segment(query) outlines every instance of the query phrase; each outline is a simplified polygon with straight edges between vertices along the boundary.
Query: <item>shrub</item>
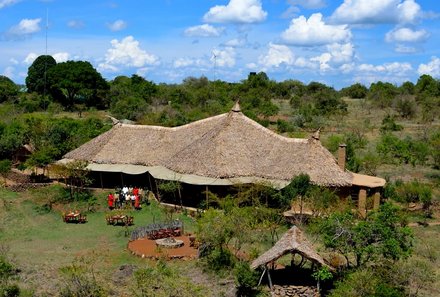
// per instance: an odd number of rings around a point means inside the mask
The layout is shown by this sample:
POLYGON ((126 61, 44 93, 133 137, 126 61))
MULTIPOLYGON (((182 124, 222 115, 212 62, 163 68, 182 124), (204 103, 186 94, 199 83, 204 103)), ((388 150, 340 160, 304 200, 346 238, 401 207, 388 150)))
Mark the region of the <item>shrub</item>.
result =
POLYGON ((235 264, 234 271, 235 284, 236 284, 238 292, 237 296, 250 296, 254 293, 254 289, 258 283, 259 273, 251 268, 248 263, 243 261, 240 261, 235 264))
POLYGON ((214 271, 221 271, 221 270, 230 268, 234 267, 235 261, 236 258, 234 256, 228 249, 216 248, 212 250, 211 250, 207 256, 206 259, 209 270, 210 269, 214 271))
POLYGON ((60 292, 60 297, 102 297, 107 296, 104 287, 100 284, 99 284, 91 267, 84 259, 80 259, 72 264, 61 268, 61 272, 64 279, 63 287, 61 287, 60 292))
POLYGON ((388 114, 383 118, 382 123, 380 130, 381 132, 392 131, 399 131, 403 130, 403 126, 396 123, 394 117, 389 114, 388 114))

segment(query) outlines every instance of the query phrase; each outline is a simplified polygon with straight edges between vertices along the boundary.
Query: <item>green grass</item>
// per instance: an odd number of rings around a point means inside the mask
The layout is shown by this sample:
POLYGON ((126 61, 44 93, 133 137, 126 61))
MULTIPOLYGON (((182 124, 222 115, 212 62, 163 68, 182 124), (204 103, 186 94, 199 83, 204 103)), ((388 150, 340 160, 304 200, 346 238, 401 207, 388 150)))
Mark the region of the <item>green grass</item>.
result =
MULTIPOLYGON (((37 195, 38 191, 19 193, 15 193, 0 189, 0 213, 1 221, 0 244, 9 247, 9 255, 21 270, 21 278, 26 280, 23 285, 40 293, 54 290, 53 286, 47 284, 47 279, 52 279, 54 283, 58 283, 59 269, 72 263, 76 258, 85 257, 96 262, 95 268, 103 279, 111 278, 111 274, 122 264, 131 264, 144 265, 146 261, 132 255, 127 249, 128 239, 125 235, 125 226, 106 225, 105 216, 108 212, 104 207, 106 201, 101 199, 102 205, 97 205, 98 211, 87 213, 88 222, 84 224, 71 224, 63 222, 60 210, 53 210, 49 212, 42 212, 40 204, 42 198, 37 195), (40 278, 42 273, 45 278, 40 278)), ((165 214, 157 203, 153 203, 138 211, 128 211, 129 214, 134 216, 134 226, 129 227, 129 230, 165 219, 165 214)), ((192 219, 182 215, 175 214, 173 218, 178 218, 184 221, 186 231, 194 230, 192 219)), ((63 210, 70 206, 62 206, 63 210)))

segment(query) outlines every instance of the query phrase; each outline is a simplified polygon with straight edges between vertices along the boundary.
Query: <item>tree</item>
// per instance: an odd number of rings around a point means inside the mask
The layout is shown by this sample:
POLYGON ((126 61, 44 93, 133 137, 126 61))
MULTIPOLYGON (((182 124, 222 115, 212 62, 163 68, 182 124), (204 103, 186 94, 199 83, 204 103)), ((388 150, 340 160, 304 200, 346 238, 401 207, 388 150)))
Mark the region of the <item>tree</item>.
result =
POLYGON ((379 82, 371 84, 367 97, 372 101, 372 103, 378 107, 382 108, 389 107, 391 106, 394 98, 397 93, 397 88, 393 85, 390 83, 386 82, 386 83, 379 81, 379 82))
POLYGON ((440 96, 440 82, 429 75, 425 74, 424 74, 419 77, 419 78, 415 86, 415 89, 417 96, 418 99, 422 99, 425 97, 435 97, 440 96))
POLYGON ((414 95, 415 91, 415 87, 414 83, 413 83, 409 81, 405 81, 399 88, 399 90, 402 95, 414 95))
POLYGON ((26 85, 28 93, 35 92, 39 94, 44 95, 49 89, 49 85, 47 82, 47 75, 50 69, 57 65, 56 61, 52 56, 48 55, 42 55, 38 56, 28 69, 28 74, 25 80, 26 85))
POLYGON ((366 97, 368 90, 365 86, 359 83, 356 83, 348 87, 341 89, 341 91, 340 91, 342 95, 347 96, 354 99, 361 99, 366 97))
POLYGON ((18 86, 10 79, 6 76, 0 75, 0 103, 1 103, 7 100, 12 100, 16 98, 18 94, 19 90, 18 86))
POLYGON ((408 257, 411 253, 411 249, 413 244, 413 236, 410 227, 402 227, 403 220, 399 215, 397 207, 389 203, 382 204, 378 211, 370 212, 365 220, 358 220, 353 212, 347 211, 340 213, 335 213, 324 219, 320 223, 318 232, 322 235, 325 247, 340 253, 346 258, 348 268, 351 266, 358 267, 366 267, 370 265, 379 265, 385 261, 395 262, 400 259, 408 257))
POLYGON ((83 61, 67 61, 56 65, 48 71, 48 80, 51 86, 51 92, 61 91, 64 100, 62 100, 68 108, 72 108, 76 102, 79 103, 84 103, 88 106, 92 106, 101 107, 103 98, 100 98, 99 91, 108 88, 107 82, 102 78, 101 74, 97 72, 89 62, 83 61))
POLYGON ((6 159, 4 160, 0 160, 0 174, 4 179, 5 184, 6 184, 6 180, 7 176, 9 173, 12 167, 12 162, 10 160, 6 159))
POLYGON ((410 96, 406 95, 407 96, 399 96, 397 99, 396 105, 396 109, 399 113, 402 118, 410 119, 414 117, 416 113, 416 105, 412 98, 410 96))

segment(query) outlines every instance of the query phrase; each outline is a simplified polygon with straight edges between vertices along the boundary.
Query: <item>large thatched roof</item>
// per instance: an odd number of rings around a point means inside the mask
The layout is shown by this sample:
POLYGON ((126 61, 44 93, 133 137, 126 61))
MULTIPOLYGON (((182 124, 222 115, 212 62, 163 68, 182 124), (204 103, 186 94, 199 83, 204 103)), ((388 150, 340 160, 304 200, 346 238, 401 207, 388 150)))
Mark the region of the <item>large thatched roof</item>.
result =
POLYGON ((278 259, 284 255, 290 253, 296 253, 300 254, 304 257, 312 261, 328 267, 331 269, 333 269, 325 263, 324 259, 316 252, 312 245, 305 237, 300 229, 294 226, 289 230, 288 230, 276 244, 270 249, 261 255, 251 263, 251 268, 255 269, 259 267, 267 264, 278 259))
POLYGON ((84 160, 94 164, 125 164, 160 167, 180 175, 204 177, 218 180, 235 179, 256 179, 272 181, 274 180, 288 182, 294 177, 302 173, 308 174, 313 183, 325 186, 349 186, 352 182, 352 173, 341 170, 332 154, 316 139, 298 139, 283 137, 262 126, 244 115, 237 104, 230 112, 198 121, 182 126, 173 128, 141 125, 117 124, 110 130, 65 155, 65 159, 84 160))

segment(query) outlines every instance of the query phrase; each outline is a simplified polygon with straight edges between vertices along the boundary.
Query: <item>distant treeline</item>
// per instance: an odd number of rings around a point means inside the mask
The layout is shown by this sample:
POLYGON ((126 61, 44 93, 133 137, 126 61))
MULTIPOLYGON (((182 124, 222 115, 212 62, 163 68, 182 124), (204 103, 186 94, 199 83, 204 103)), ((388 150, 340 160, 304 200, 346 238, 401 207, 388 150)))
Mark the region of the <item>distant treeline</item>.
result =
POLYGON ((380 81, 367 86, 357 83, 338 91, 331 87, 318 82, 303 83, 297 80, 289 80, 278 82, 272 80, 263 72, 249 74, 247 78, 237 83, 230 83, 219 80, 211 81, 204 77, 188 77, 179 84, 157 84, 135 74, 130 77, 120 75, 111 81, 106 81, 96 69, 87 61, 69 61, 58 64, 52 56, 42 55, 37 58, 29 68, 25 86, 16 85, 9 77, 0 76, 0 140, 0 158, 11 158, 12 154, 24 144, 31 144, 37 152, 41 152, 41 156, 35 153, 33 162, 37 164, 46 164, 109 128, 110 126, 97 117, 81 121, 49 116, 64 111, 75 111, 81 116, 83 111, 106 110, 115 118, 132 120, 142 124, 152 124, 166 126, 176 126, 229 111, 235 102, 239 100, 243 111, 246 115, 265 126, 272 124, 279 133, 304 130, 309 131, 324 127, 327 119, 340 117, 347 113, 347 105, 343 98, 364 99, 370 110, 387 108, 393 111, 393 117, 384 120, 384 129, 391 131, 399 128, 393 120, 395 116, 405 119, 415 118, 424 123, 430 123, 437 119, 440 113, 440 81, 428 75, 421 75, 416 84, 408 81, 399 86, 380 81))

